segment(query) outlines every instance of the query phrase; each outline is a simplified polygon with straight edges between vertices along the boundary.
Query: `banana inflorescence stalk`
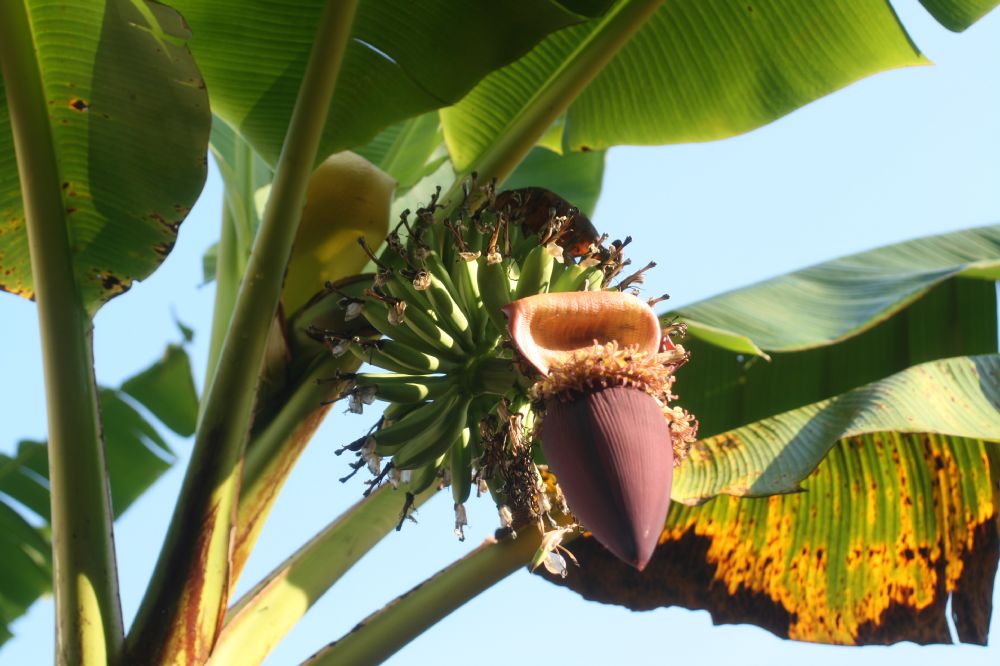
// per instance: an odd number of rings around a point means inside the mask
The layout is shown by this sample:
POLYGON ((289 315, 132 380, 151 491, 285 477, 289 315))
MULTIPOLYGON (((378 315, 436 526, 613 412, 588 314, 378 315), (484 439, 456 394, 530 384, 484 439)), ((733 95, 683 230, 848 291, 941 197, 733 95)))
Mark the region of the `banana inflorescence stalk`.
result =
POLYGON ((630 239, 606 244, 583 215, 552 193, 532 187, 496 194, 492 185, 477 189, 474 183, 467 186, 465 201, 449 209, 435 198, 412 214, 406 210, 379 255, 362 239, 358 240, 377 268, 370 287, 359 297, 339 293, 341 306, 365 318, 382 338, 342 337, 335 331, 313 331, 335 355, 352 354, 379 370, 338 377, 354 380, 347 394, 350 411, 359 413, 376 399, 389 403, 382 418, 369 434, 342 448, 356 453, 355 470, 367 466, 375 476, 370 486, 407 479, 416 493, 434 483, 451 486, 456 510, 455 532, 462 538, 466 503, 473 491, 492 494, 505 528, 534 522, 555 529, 550 510, 566 511, 556 485, 546 482, 536 435, 536 418, 544 406, 533 400, 531 388, 539 373, 511 343, 505 311, 514 301, 539 294, 581 291, 621 291, 640 281, 642 271, 609 286, 629 263, 622 254, 630 239))

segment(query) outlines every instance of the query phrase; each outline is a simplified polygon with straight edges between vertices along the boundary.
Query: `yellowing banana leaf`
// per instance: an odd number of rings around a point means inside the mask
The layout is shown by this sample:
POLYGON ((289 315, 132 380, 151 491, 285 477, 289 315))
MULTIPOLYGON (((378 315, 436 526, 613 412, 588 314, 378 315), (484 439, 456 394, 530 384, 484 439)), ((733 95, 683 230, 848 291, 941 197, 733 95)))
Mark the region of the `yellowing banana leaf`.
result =
POLYGON ((587 598, 640 610, 672 605, 709 610, 715 623, 753 623, 787 639, 840 644, 951 643, 946 617, 949 601, 959 641, 985 645, 990 621, 992 591, 1000 549, 997 524, 1000 513, 1000 444, 978 440, 925 434, 875 433, 841 440, 803 485, 803 492, 762 498, 718 497, 700 506, 672 505, 658 550, 643 574, 624 566, 591 538, 578 539, 570 547, 582 566, 565 579, 549 578, 575 590, 587 598))
POLYGON ((841 259, 707 300, 682 311, 696 311, 714 327, 707 336, 698 328, 687 342, 694 359, 677 375, 680 400, 700 417, 704 435, 675 476, 672 507, 660 550, 642 577, 616 562, 588 538, 572 546, 584 566, 565 582, 590 598, 642 609, 671 604, 710 609, 716 622, 750 622, 795 639, 840 643, 949 642, 944 608, 951 594, 961 641, 985 642, 999 547, 996 488, 1000 458, 1000 385, 995 278, 1000 251, 996 226, 903 243, 841 259), (771 361, 747 353, 740 340, 772 350, 771 361))
MULTIPOLYGON (((657 144, 717 139, 753 129, 859 79, 887 69, 925 63, 887 3, 862 0, 816 3, 799 3, 776 0, 736 3, 725 0, 680 0, 664 3, 575 100, 569 99, 564 145, 573 150, 600 149, 619 144, 657 144)), ((562 77, 576 75, 573 62, 608 38, 615 27, 596 20, 552 34, 521 59, 483 79, 461 102, 442 111, 445 138, 458 171, 466 169, 511 128, 525 122, 525 109, 555 86, 562 77)))
MULTIPOLYGON (((320 146, 319 157, 367 143, 382 129, 403 120, 457 101, 485 74, 521 56, 548 33, 604 11, 609 2, 500 2, 485 6, 460 0, 439 0, 416 3, 406 0, 362 1, 357 10, 351 42, 344 56, 326 131, 320 146)), ((184 16, 194 35, 190 46, 204 74, 211 97, 213 111, 241 132, 268 163, 274 164, 282 143, 323 2, 317 1, 251 2, 180 0, 172 3, 184 16)))
POLYGON ((675 474, 672 492, 674 500, 695 503, 721 494, 759 496, 796 492, 801 481, 819 464, 837 439, 881 432, 944 434, 988 440, 1000 440, 1000 355, 992 354, 939 360, 915 366, 884 379, 826 400, 787 412, 700 440, 693 445, 689 456, 675 474))
MULTIPOLYGON (((197 408, 197 399, 186 353, 181 348, 171 347, 162 359, 126 382, 121 390, 103 388, 98 393, 102 415, 106 461, 109 473, 112 507, 117 518, 174 463, 174 454, 158 430, 129 400, 135 399, 176 433, 187 436, 191 423, 190 406, 197 408)), ((23 614, 34 601, 51 590, 50 501, 49 497, 47 448, 45 442, 21 441, 13 458, 0 453, 0 567, 5 573, 0 579, 0 644, 10 637, 9 624, 23 614)))
MULTIPOLYGON (((164 5, 147 1, 109 0, 61 5, 32 0, 26 2, 49 110, 49 124, 59 163, 63 203, 73 249, 77 283, 90 312, 154 270, 172 249, 179 227, 199 194, 206 175, 205 155, 210 119, 207 94, 201 76, 184 43, 189 35, 179 15, 164 5)), ((23 209, 6 96, 0 81, 0 270, 0 289, 29 298, 34 294, 23 209)))

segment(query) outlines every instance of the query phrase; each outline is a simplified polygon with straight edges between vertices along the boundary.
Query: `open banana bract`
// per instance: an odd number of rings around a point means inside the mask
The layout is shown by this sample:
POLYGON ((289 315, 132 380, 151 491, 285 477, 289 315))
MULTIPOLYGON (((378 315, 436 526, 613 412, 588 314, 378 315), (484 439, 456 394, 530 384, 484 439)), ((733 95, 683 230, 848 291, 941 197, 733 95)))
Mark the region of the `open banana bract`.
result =
POLYGON ((341 305, 365 318, 382 338, 343 338, 330 331, 322 334, 334 354, 350 353, 386 371, 355 374, 348 408, 358 413, 375 399, 391 403, 371 433, 344 448, 356 452, 355 470, 366 466, 374 473, 369 485, 407 480, 412 494, 435 484, 452 488, 456 510, 456 532, 461 536, 470 491, 490 492, 506 529, 535 524, 544 532, 564 531, 574 516, 616 555, 641 570, 651 555, 668 509, 673 468, 684 456, 696 430, 692 416, 672 403, 673 373, 688 357, 668 336, 682 332, 678 325, 663 332, 649 304, 631 293, 643 271, 622 278, 625 242, 604 243, 587 219, 551 192, 533 188, 496 194, 489 187, 471 192, 460 205, 449 208, 434 200, 411 216, 405 213, 379 256, 365 246, 378 268, 371 285, 360 296, 341 295, 341 305))

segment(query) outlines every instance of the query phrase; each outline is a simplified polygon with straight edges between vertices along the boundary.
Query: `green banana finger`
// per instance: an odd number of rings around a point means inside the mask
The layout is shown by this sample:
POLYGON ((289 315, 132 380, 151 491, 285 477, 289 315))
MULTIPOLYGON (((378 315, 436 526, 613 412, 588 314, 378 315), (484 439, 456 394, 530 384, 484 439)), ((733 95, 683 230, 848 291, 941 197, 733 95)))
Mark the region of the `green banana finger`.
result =
POLYGON ((516 299, 548 291, 551 284, 554 260, 545 245, 536 245, 528 254, 521 266, 521 270, 515 294, 516 299))
POLYGON ((456 287, 459 300, 468 316, 470 325, 476 340, 482 341, 483 326, 486 320, 483 314, 483 306, 478 284, 478 272, 479 264, 476 259, 467 260, 460 257, 451 265, 452 280, 456 287))
POLYGON ((448 414, 456 402, 456 395, 450 395, 422 405, 411 412, 402 416, 397 420, 371 434, 376 443, 376 453, 381 456, 392 455, 405 445, 417 439, 423 435, 431 423, 448 414))
POLYGON ((362 308, 362 313, 366 320, 377 330, 385 336, 400 342, 407 346, 436 357, 441 352, 436 345, 428 343, 424 338, 413 333, 410 328, 402 323, 394 324, 390 318, 389 305, 382 301, 374 298, 368 298, 362 308))
POLYGON ((473 351, 475 347, 470 328, 470 322, 453 295, 437 277, 432 274, 426 292, 442 325, 458 339, 460 345, 469 352, 473 351))
POLYGON ((391 295, 407 302, 408 306, 413 307, 418 307, 425 311, 430 311, 433 317, 433 305, 427 296, 425 291, 418 290, 412 281, 408 279, 399 272, 394 272, 391 278, 387 283, 387 287, 391 295))
POLYGON ((375 398, 389 402, 419 402, 436 399, 442 396, 453 386, 452 379, 447 376, 439 376, 397 373, 363 373, 357 375, 356 380, 358 388, 375 387, 375 398))
POLYGON ((451 460, 451 477, 452 491, 455 504, 462 504, 467 501, 471 493, 473 449, 471 441, 472 435, 472 428, 466 426, 452 445, 450 450, 451 460))
POLYGON ((456 404, 440 418, 429 424, 422 436, 403 446, 393 457, 393 463, 396 468, 403 470, 418 467, 447 453, 449 449, 466 425, 468 408, 472 398, 467 396, 460 396, 456 404))
POLYGON ((430 403, 389 403, 383 411, 383 418, 382 422, 384 428, 399 421, 420 408, 428 405, 430 403))
POLYGON ((586 285, 586 290, 591 291, 601 291, 604 280, 604 271, 598 267, 594 267, 588 270, 592 271, 587 276, 585 280, 586 285))
POLYGON ((462 361, 464 354, 453 338, 439 327, 420 307, 406 307, 401 314, 402 323, 394 324, 389 315, 389 305, 376 298, 369 298, 365 303, 362 312, 371 324, 384 335, 398 340, 409 346, 434 356, 442 355, 454 361, 462 361))
POLYGON ((481 297, 488 316, 495 326, 498 332, 503 333, 507 328, 506 320, 501 309, 511 303, 510 281, 508 274, 508 262, 489 263, 486 259, 481 258, 478 273, 478 284, 481 297))
POLYGON ((356 343, 350 346, 350 350, 357 358, 391 372, 404 373, 426 373, 443 372, 454 368, 455 364, 415 349, 397 340, 382 340, 374 344, 361 345, 356 343))
POLYGON ((432 485, 438 478, 438 473, 440 466, 444 461, 445 456, 441 455, 438 459, 427 464, 417 469, 412 470, 409 483, 409 492, 415 495, 421 493, 432 485))
POLYGON ((549 291, 552 292, 568 292, 580 290, 586 278, 586 269, 578 264, 569 263, 558 277, 553 279, 553 283, 549 291))

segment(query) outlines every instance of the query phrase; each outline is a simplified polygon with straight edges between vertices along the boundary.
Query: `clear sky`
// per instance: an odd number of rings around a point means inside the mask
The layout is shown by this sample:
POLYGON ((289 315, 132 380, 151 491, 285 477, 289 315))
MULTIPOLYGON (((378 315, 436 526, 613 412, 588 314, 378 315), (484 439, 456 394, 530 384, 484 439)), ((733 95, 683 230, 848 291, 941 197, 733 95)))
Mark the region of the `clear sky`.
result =
MULTIPOLYGON (((881 74, 845 89, 751 134, 708 145, 612 149, 595 224, 615 237, 631 234, 636 240, 629 254, 637 265, 654 258, 660 263, 646 284, 650 294, 669 292, 675 307, 816 262, 895 241, 1000 221, 1000 11, 958 36, 939 27, 914 0, 900 0, 894 4, 914 39, 935 65, 881 74)), ((839 664, 848 659, 855 666, 885 663, 991 665, 1000 664, 1000 628, 994 616, 991 647, 832 648, 782 641, 755 627, 713 627, 707 614, 671 608, 641 614, 592 603, 520 571, 458 611, 395 656, 393 664, 506 664, 511 662, 626 663, 629 658, 666 663, 839 664)), ((200 387, 206 357, 213 288, 201 285, 200 256, 217 236, 222 192, 214 171, 202 198, 182 227, 176 248, 156 274, 104 308, 96 320, 95 352, 99 382, 113 386, 150 364, 168 343, 180 340, 171 313, 198 331, 191 350, 200 387)), ((471 502, 467 542, 459 543, 452 535, 451 495, 420 510, 419 523, 392 534, 323 598, 271 656, 268 665, 295 664, 400 593, 467 552, 496 528, 495 510, 487 499, 471 502)), ((242 592, 359 497, 360 483, 338 484, 346 465, 332 450, 361 433, 371 421, 335 410, 307 450, 273 512, 237 592, 242 592)), ((44 403, 34 304, 6 295, 0 297, 0 364, 8 381, 0 382, 0 450, 11 451, 19 439, 44 437, 44 403)), ((135 614, 180 484, 191 442, 171 439, 182 460, 115 525, 126 619, 135 614)), ((44 599, 13 627, 17 637, 0 650, 1 664, 44 664, 52 661, 52 602, 44 599)))

